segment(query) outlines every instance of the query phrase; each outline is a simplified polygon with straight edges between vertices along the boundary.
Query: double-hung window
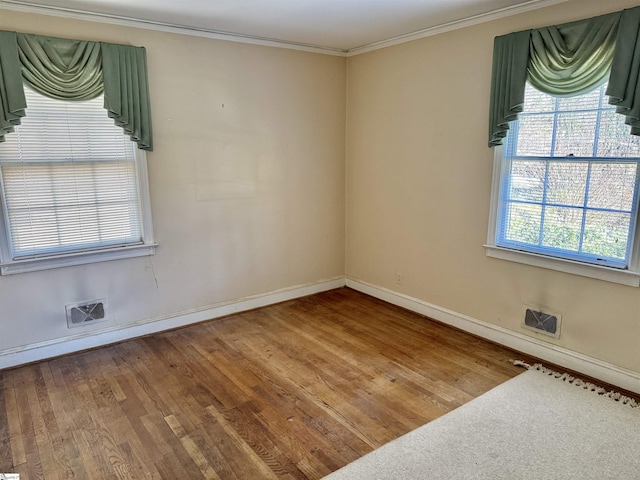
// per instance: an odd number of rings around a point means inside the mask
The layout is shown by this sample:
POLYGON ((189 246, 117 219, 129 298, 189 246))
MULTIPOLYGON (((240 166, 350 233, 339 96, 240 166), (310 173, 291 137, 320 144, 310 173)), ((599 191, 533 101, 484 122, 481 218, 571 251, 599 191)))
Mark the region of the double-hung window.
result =
POLYGON ((66 101, 49 98, 24 86, 28 109, 20 125, 0 143, 0 266, 3 274, 7 274, 135 256, 152 254, 155 249, 151 221, 145 153, 137 148, 121 128, 116 126, 103 107, 103 95, 87 101, 66 101))
POLYGON ((638 283, 637 229, 640 152, 640 137, 630 135, 624 116, 617 114, 605 94, 606 84, 587 93, 570 97, 555 97, 541 92, 526 84, 524 111, 511 124, 504 146, 495 148, 494 179, 492 212, 487 249, 487 255, 633 285, 638 283))
POLYGON ((638 191, 640 151, 640 41, 640 6, 579 21, 516 32, 496 37, 494 43, 489 120, 489 146, 494 148, 494 169, 489 228, 486 251, 490 256, 634 286, 640 286, 640 259, 638 225, 638 191))

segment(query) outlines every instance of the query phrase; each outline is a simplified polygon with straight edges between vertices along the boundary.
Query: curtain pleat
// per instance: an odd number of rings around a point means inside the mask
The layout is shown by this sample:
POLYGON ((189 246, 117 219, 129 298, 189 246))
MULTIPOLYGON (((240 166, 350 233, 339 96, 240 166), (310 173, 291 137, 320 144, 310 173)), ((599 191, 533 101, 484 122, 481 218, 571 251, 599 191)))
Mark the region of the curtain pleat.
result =
POLYGON ((495 38, 493 63, 491 97, 490 104, 490 116, 489 147, 500 145, 508 133, 510 121, 517 119, 517 114, 523 110, 525 87, 529 57, 530 31, 522 31, 495 38))
POLYGON ((626 116, 625 123, 631 126, 631 134, 640 135, 640 6, 622 12, 610 77, 606 93, 609 97, 609 103, 616 106, 616 111, 626 116))
POLYGON ((18 34, 18 43, 20 59, 22 64, 22 75, 24 79, 35 91, 52 98, 64 100, 86 100, 94 98, 102 94, 103 88, 100 47, 100 43, 22 34, 18 34))
POLYGON ((132 47, 102 43, 104 86, 104 100, 109 116, 130 135, 132 139, 138 143, 139 148, 146 150, 152 150, 152 128, 147 74, 146 51, 141 47, 132 47))
POLYGON ((613 58, 620 15, 620 11, 613 14, 605 15, 578 22, 541 28, 531 31, 530 57, 528 79, 532 86, 545 93, 556 96, 573 96, 588 92, 602 84, 607 78, 613 58))
POLYGON ((5 134, 13 132, 15 126, 20 124, 20 118, 25 116, 26 103, 20 70, 20 62, 18 54, 17 41, 17 34, 14 32, 0 31, 0 142, 3 142, 5 134))
POLYGON ((0 141, 20 123, 20 117, 25 115, 26 102, 24 96, 23 81, 43 95, 62 100, 86 100, 94 98, 104 92, 105 104, 108 114, 138 145, 139 149, 152 150, 152 127, 145 48, 105 43, 82 41, 0 31, 0 115, 0 141))

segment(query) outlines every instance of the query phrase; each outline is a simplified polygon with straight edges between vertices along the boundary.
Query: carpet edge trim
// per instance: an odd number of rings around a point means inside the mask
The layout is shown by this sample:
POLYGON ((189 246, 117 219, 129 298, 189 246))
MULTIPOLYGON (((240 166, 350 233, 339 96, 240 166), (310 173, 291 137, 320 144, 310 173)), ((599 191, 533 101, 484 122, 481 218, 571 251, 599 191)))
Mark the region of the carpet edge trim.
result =
POLYGON ((548 368, 540 363, 536 363, 531 365, 521 360, 510 360, 513 365, 522 367, 528 370, 537 371, 541 373, 577 387, 594 393, 604 398, 614 401, 631 408, 640 408, 640 403, 634 398, 624 395, 619 392, 613 390, 609 391, 603 387, 576 377, 566 372, 562 373, 548 368))

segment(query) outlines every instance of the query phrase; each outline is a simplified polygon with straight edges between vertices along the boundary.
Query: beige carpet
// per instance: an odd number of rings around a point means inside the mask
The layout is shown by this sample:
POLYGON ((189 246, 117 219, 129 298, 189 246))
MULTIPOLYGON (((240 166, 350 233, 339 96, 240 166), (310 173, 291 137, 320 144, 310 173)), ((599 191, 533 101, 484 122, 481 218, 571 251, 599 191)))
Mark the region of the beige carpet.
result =
POLYGON ((634 401, 616 401, 588 389, 579 381, 571 383, 532 368, 450 413, 387 444, 328 476, 325 480, 444 479, 530 480, 607 479, 640 480, 640 409, 634 401))

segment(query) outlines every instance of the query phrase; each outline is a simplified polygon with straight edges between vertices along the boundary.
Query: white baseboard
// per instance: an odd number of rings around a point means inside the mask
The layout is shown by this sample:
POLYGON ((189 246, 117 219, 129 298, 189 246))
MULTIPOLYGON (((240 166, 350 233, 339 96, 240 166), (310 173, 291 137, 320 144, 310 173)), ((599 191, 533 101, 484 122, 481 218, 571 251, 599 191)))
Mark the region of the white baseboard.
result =
POLYGON ((346 286, 384 301, 407 309, 497 343, 552 363, 581 373, 635 393, 640 393, 640 373, 625 369, 571 350, 561 347, 458 313, 400 293, 359 280, 347 277, 346 286))
POLYGON ((63 355, 98 347, 208 320, 346 286, 387 302, 407 309, 481 337, 555 364, 587 375, 635 393, 640 393, 640 374, 568 349, 551 344, 429 303, 391 290, 351 278, 339 277, 325 281, 278 290, 165 316, 148 319, 126 326, 115 326, 92 332, 0 351, 0 370, 63 355))
POLYGON ((207 306, 201 308, 143 320, 134 324, 123 326, 115 326, 91 332, 10 349, 0 352, 0 370, 67 354, 77 352, 192 324, 297 298, 345 286, 345 280, 343 276, 315 283, 282 289, 207 306))

